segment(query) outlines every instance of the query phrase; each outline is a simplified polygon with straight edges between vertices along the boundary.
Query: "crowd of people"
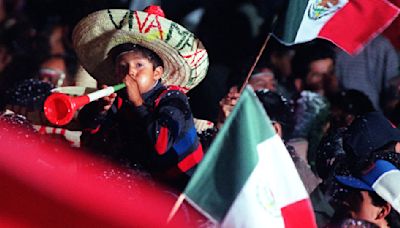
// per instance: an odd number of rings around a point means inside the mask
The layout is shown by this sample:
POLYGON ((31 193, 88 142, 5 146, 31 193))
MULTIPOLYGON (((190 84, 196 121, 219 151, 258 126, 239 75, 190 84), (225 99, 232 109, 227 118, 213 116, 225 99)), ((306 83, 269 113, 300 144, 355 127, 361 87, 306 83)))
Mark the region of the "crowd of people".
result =
MULTIPOLYGON (((44 134, 43 142, 54 140, 103 156, 150 180, 166 184, 176 193, 182 191, 216 135, 240 98, 240 89, 257 49, 254 44, 265 36, 272 20, 271 15, 249 16, 258 9, 265 9, 265 3, 259 5, 258 1, 232 1, 226 6, 224 1, 217 1, 211 8, 210 3, 196 4, 184 10, 201 10, 196 23, 172 10, 173 19, 188 26, 191 31, 169 19, 168 12, 153 6, 142 11, 110 10, 106 8, 129 7, 124 1, 89 7, 87 1, 82 1, 85 5, 74 18, 48 17, 40 21, 27 11, 29 4, 22 0, 14 1, 0 0, 0 119, 16 126, 24 126, 30 132, 44 134), (75 95, 81 95, 87 91, 106 87, 125 82, 126 88, 83 107, 68 125, 59 127, 49 122, 43 114, 44 102, 54 89, 75 95)), ((324 40, 317 40, 288 47, 271 38, 263 55, 248 82, 261 102, 277 133, 282 139, 310 196, 319 227, 400 227, 400 188, 396 188, 399 176, 384 182, 388 174, 400 168, 400 99, 400 63, 398 50, 384 36, 380 35, 371 40, 357 55, 350 55, 324 40)), ((278 2, 270 5, 277 8, 278 2)))

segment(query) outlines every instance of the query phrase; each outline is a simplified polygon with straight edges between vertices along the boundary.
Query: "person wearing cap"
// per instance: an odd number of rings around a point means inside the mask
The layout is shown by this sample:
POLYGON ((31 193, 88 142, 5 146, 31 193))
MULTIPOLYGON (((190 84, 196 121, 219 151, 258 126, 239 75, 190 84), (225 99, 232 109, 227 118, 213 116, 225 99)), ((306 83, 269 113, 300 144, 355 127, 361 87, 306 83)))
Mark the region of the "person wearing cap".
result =
POLYGON ((365 167, 361 172, 355 172, 349 167, 354 164, 344 162, 335 168, 334 180, 335 184, 332 193, 332 203, 335 207, 336 211, 331 223, 333 225, 341 220, 351 218, 364 220, 374 224, 380 227, 400 227, 400 217, 399 213, 400 207, 400 172, 398 163, 392 163, 390 159, 383 160, 382 158, 377 158, 369 167, 365 167))
POLYGON ((127 85, 125 90, 111 95, 97 102, 91 103, 80 112, 80 120, 88 129, 84 137, 87 146, 92 146, 115 157, 132 163, 143 168, 157 178, 176 188, 183 188, 203 156, 202 147, 197 137, 192 114, 185 92, 197 85, 204 77, 207 71, 208 63, 207 53, 200 41, 191 33, 181 26, 165 18, 162 9, 151 5, 144 12, 125 10, 104 10, 93 13, 79 22, 73 32, 73 43, 83 67, 97 80, 99 84, 112 85, 123 82, 127 85))
MULTIPOLYGON (((346 153, 350 160, 356 162, 362 166, 367 166, 370 161, 377 155, 389 152, 394 152, 400 155, 400 130, 393 126, 387 118, 380 112, 370 112, 357 117, 343 134, 343 146, 346 153)), ((360 169, 360 167, 353 167, 356 169, 360 169)))

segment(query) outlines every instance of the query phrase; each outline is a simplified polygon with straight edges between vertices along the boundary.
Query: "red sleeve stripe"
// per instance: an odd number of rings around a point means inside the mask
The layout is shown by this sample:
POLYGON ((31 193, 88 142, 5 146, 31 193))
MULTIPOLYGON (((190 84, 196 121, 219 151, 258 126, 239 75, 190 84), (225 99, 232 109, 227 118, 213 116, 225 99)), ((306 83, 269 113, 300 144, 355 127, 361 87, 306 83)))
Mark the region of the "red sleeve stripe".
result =
POLYGON ((100 129, 100 125, 95 129, 91 129, 89 130, 90 134, 96 134, 100 129))
POLYGON ((155 149, 159 155, 161 155, 165 153, 167 149, 168 143, 168 128, 164 127, 161 127, 160 132, 157 138, 157 141, 155 145, 155 149))
POLYGON ((117 97, 117 109, 120 109, 121 108, 123 103, 123 99, 119 97, 117 97))
POLYGON ((195 151, 186 157, 181 161, 178 164, 178 168, 183 172, 185 172, 192 168, 196 165, 202 160, 203 156, 203 152, 201 144, 199 144, 199 145, 195 151))

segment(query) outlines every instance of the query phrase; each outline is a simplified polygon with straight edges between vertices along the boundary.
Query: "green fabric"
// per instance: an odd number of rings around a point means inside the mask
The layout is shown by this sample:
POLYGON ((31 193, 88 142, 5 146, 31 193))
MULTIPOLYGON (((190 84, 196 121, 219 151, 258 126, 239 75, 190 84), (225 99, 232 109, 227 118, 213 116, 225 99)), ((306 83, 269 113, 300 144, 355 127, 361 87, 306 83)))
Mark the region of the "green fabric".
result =
POLYGON ((257 145, 276 134, 272 125, 257 97, 250 88, 246 88, 243 92, 235 108, 216 137, 213 143, 191 179, 184 192, 189 201, 211 218, 218 222, 221 222, 251 173, 258 162, 257 145))
POLYGON ((289 0, 287 4, 287 9, 281 12, 278 16, 277 23, 273 33, 276 36, 283 42, 288 44, 292 44, 295 40, 297 34, 305 12, 309 0, 289 0))

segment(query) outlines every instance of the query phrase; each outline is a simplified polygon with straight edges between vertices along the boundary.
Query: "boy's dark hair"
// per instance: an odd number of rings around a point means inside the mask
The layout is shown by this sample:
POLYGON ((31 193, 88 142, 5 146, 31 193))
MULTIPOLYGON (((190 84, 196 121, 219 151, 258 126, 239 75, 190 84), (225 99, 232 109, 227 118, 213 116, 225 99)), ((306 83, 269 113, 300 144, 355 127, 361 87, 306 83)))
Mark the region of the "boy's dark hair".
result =
POLYGON ((125 43, 118 45, 113 48, 110 50, 109 55, 113 61, 115 63, 120 54, 124 52, 132 51, 140 53, 147 59, 152 63, 154 69, 160 66, 164 68, 164 65, 162 59, 153 51, 147 48, 137 44, 131 43, 125 43))
POLYGON ((331 105, 339 108, 349 114, 356 116, 364 114, 375 111, 375 108, 374 108, 372 103, 367 95, 366 95, 362 92, 358 90, 352 89, 348 89, 350 90, 345 90, 339 92, 332 97, 335 99, 331 99, 331 105))
POLYGON ((280 95, 276 93, 269 90, 263 89, 265 90, 259 90, 255 92, 261 102, 269 117, 273 121, 279 122, 282 126, 282 134, 283 132, 282 138, 287 139, 292 131, 294 127, 294 111, 289 101, 280 95))
POLYGON ((305 79, 310 69, 310 63, 319 60, 330 58, 335 64, 336 55, 334 50, 334 46, 328 41, 322 40, 317 39, 307 43, 302 44, 296 47, 296 52, 293 58, 292 62, 294 77, 298 78, 305 79))
POLYGON ((331 114, 330 118, 331 128, 347 127, 349 123, 347 119, 348 115, 355 117, 371 112, 376 111, 372 103, 367 95, 360 91, 353 89, 345 90, 336 93, 328 97, 329 101, 331 105, 331 114))
MULTIPOLYGON (((360 211, 363 198, 362 199, 361 191, 357 189, 349 188, 347 196, 344 200, 342 204, 335 210, 335 215, 333 216, 333 220, 340 220, 351 216, 350 212, 352 211, 356 212, 360 211)), ((385 219, 388 223, 390 227, 400 227, 400 216, 398 212, 392 208, 388 215, 385 219)), ((371 201, 372 205, 379 207, 383 206, 388 203, 377 194, 378 193, 368 191, 369 196, 371 197, 371 201)))

